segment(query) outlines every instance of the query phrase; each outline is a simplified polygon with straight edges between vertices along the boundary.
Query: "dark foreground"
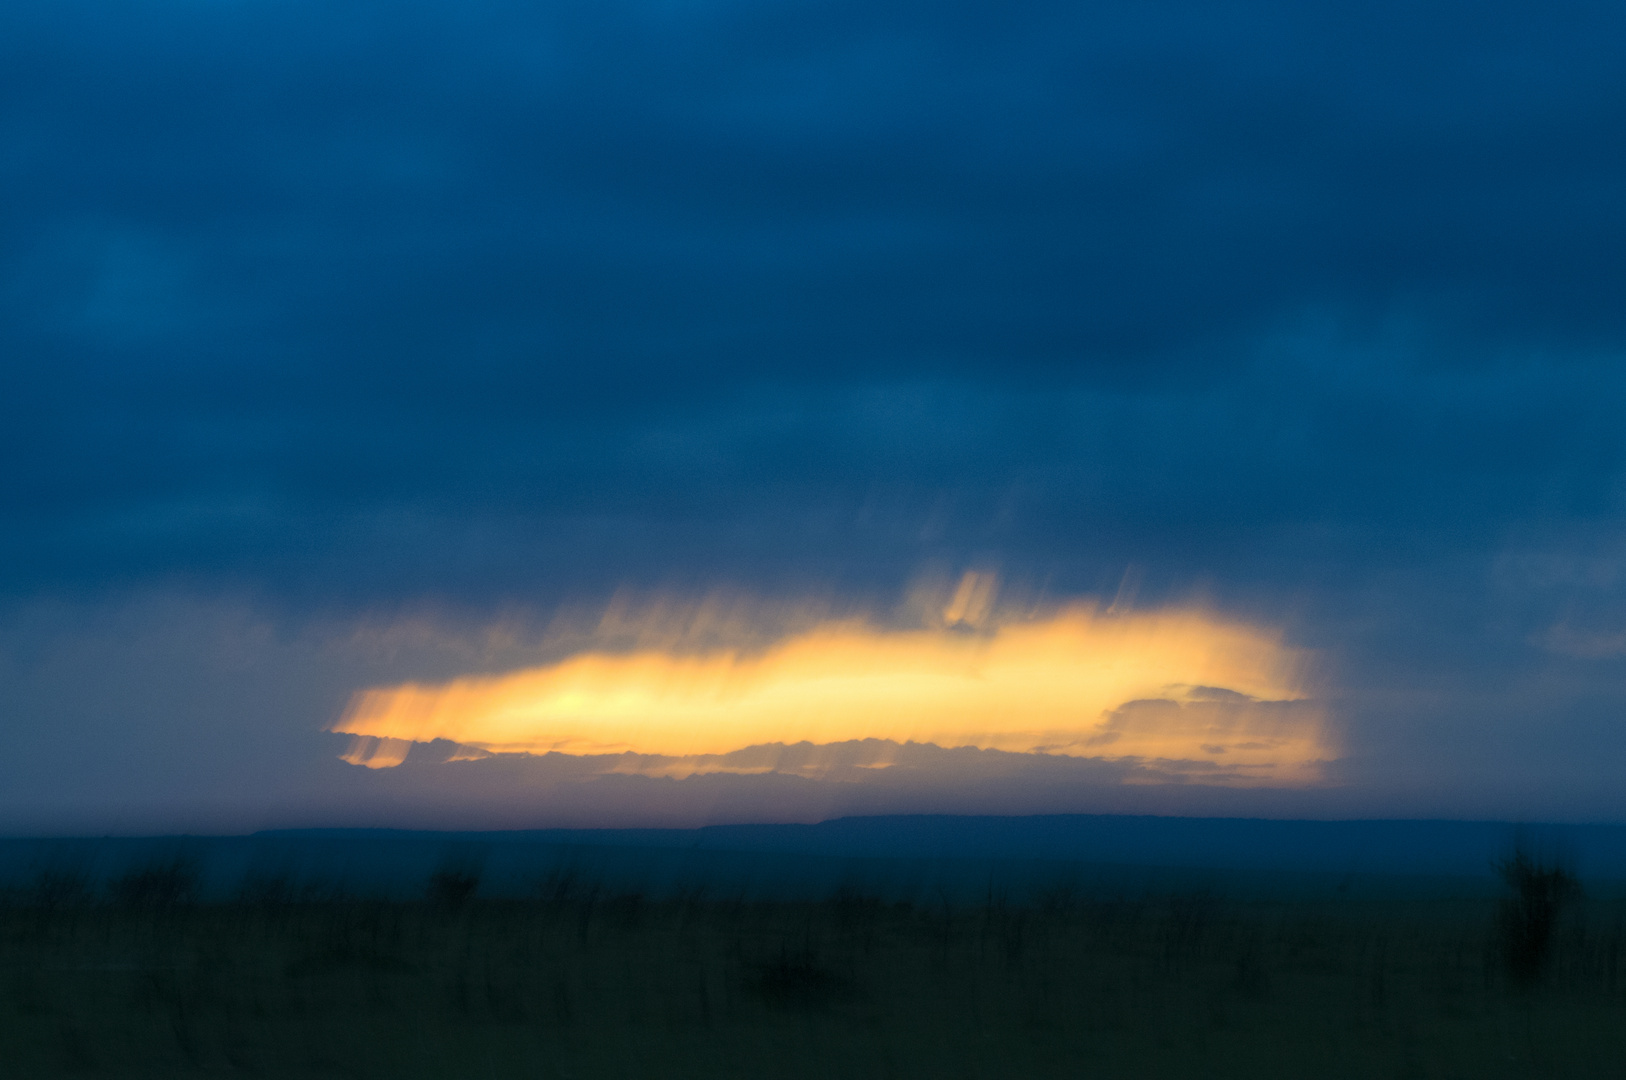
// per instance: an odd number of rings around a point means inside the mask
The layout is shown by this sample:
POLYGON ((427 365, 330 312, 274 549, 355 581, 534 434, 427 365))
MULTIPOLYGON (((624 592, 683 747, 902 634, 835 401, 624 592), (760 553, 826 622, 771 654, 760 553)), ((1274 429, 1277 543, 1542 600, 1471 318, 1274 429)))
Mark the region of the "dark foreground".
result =
POLYGON ((0 913, 0 1073, 8 1077, 687 1077, 1620 1077, 1626 1061, 1626 972, 1621 972, 1622 908, 1616 901, 1574 907, 1558 933, 1540 986, 1526 992, 1507 981, 1491 901, 1241 904, 1202 894, 1131 900, 1080 899, 1061 890, 1028 906, 893 905, 855 894, 816 903, 740 903, 695 897, 657 902, 558 886, 538 901, 460 901, 455 881, 438 902, 278 901, 191 906, 148 897, 93 906, 13 905, 0 913))

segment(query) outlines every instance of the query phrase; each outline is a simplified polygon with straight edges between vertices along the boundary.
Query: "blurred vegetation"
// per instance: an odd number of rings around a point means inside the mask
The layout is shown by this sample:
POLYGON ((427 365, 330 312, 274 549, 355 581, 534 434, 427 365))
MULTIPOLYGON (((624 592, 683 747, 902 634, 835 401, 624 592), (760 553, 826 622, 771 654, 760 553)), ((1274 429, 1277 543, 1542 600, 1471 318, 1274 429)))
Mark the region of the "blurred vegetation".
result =
POLYGON ((1556 862, 1542 860, 1522 846, 1516 848, 1510 857, 1497 863, 1495 867, 1512 893, 1499 904, 1497 923, 1503 957, 1509 977, 1519 989, 1529 990, 1541 982, 1564 912, 1581 894, 1579 881, 1568 869, 1556 862))
POLYGON ((1548 867, 1507 863, 1510 900, 1241 903, 1203 892, 1125 899, 1086 896, 1063 882, 1021 905, 991 894, 981 905, 896 904, 848 887, 819 903, 748 902, 696 893, 671 899, 613 892, 563 872, 538 883, 532 900, 481 899, 478 861, 457 856, 434 872, 416 903, 347 898, 287 875, 256 873, 226 903, 198 903, 197 867, 181 857, 132 868, 100 890, 70 868, 52 867, 7 894, 0 912, 0 1075, 32 1078, 221 1076, 389 1078, 624 1077, 1618 1077, 1626 1057, 1626 979, 1619 971, 1624 909, 1619 901, 1584 900, 1548 867))

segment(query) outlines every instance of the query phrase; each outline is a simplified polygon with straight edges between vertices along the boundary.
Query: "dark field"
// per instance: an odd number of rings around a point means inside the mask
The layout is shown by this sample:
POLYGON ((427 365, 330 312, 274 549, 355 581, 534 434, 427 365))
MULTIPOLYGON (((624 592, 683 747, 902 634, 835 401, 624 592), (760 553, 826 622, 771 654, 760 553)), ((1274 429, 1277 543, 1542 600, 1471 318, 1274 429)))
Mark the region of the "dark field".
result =
POLYGON ((847 890, 820 902, 749 902, 699 895, 654 900, 561 879, 542 884, 530 900, 469 899, 472 882, 444 873, 418 902, 295 898, 279 880, 253 882, 240 901, 190 904, 185 879, 157 873, 90 901, 74 880, 44 878, 0 913, 0 1075, 23 1078, 64 1076, 455 1077, 1620 1077, 1626 1070, 1626 972, 1621 971, 1623 905, 1615 900, 1570 903, 1533 989, 1510 982, 1496 900, 1240 902, 1201 892, 1122 899, 1087 897, 1061 885, 1022 904, 895 903, 847 890))

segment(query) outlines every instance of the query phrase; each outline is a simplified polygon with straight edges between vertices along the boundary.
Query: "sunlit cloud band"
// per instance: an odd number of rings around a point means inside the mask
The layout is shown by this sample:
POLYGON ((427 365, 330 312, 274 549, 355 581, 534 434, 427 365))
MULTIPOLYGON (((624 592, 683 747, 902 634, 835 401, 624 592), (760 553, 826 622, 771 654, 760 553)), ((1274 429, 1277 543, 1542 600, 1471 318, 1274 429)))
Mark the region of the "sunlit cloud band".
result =
MULTIPOLYGON (((1308 656, 1283 644, 1281 634, 1191 609, 1112 614, 1081 604, 1039 617, 975 627, 951 618, 939 627, 895 631, 861 620, 830 620, 756 650, 717 649, 695 655, 648 648, 622 653, 588 650, 548 665, 506 674, 471 676, 433 685, 413 683, 370 689, 357 694, 333 730, 359 737, 346 760, 375 767, 400 764, 412 744, 441 739, 489 752, 641 755, 692 762, 771 744, 832 744, 865 739, 1083 757, 1207 762, 1233 781, 1311 784, 1337 749, 1325 711, 1306 690, 1308 656)), ((654 770, 671 776, 670 763, 654 770)))

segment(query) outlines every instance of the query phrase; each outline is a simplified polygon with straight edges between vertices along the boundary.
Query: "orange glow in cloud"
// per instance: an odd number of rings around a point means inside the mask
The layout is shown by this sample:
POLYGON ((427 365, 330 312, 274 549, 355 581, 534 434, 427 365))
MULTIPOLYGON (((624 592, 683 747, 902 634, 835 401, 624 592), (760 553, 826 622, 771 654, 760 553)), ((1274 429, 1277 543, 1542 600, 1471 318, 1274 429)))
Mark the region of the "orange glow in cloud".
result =
POLYGON ((348 763, 374 769, 396 767, 405 761, 413 745, 412 740, 383 737, 372 738, 358 737, 347 752, 340 758, 348 763))
POLYGON ((944 610, 945 626, 891 631, 857 619, 824 621, 755 652, 721 649, 690 655, 654 647, 621 654, 588 650, 547 666, 505 674, 371 689, 357 694, 334 730, 359 736, 348 760, 374 767, 399 764, 404 742, 442 739, 492 752, 649 755, 679 759, 728 754, 751 746, 872 739, 1087 757, 1207 762, 1239 782, 1310 783, 1318 779, 1320 763, 1336 756, 1324 712, 1305 697, 1305 655, 1282 645, 1280 635, 1192 609, 1104 615, 1089 605, 973 630, 968 624, 989 615, 992 585, 969 574, 944 610))

